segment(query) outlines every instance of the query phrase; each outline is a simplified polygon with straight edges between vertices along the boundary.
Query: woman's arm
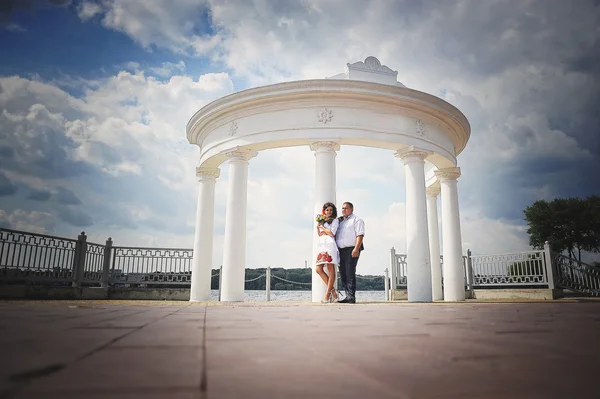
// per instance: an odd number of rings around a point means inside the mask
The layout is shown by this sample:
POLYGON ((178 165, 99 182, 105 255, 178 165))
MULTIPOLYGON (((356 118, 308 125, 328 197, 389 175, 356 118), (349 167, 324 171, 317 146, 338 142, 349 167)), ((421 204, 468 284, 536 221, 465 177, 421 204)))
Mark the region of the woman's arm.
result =
POLYGON ((325 229, 323 225, 319 224, 317 224, 316 228, 318 232, 318 236, 322 236, 322 235, 326 234, 323 230, 325 229))
POLYGON ((331 228, 330 230, 332 234, 330 235, 335 238, 335 234, 336 234, 339 227, 339 221, 336 217, 331 224, 331 228))
POLYGON ((326 234, 334 238, 335 238, 335 234, 337 230, 339 223, 340 222, 336 219, 334 219, 330 226, 330 229, 328 229, 324 227, 324 230, 325 234, 326 234))
POLYGON ((334 236, 331 230, 324 227, 323 226, 323 230, 324 234, 329 235, 333 237, 334 236))

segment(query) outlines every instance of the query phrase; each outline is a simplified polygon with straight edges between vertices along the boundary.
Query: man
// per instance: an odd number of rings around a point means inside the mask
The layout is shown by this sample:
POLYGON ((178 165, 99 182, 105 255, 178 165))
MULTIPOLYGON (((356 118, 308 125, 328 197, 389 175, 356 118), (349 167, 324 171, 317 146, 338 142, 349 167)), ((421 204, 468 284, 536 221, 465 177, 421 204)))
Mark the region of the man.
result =
POLYGON ((356 303, 356 268, 360 253, 364 248, 362 244, 364 235, 364 221, 353 213, 353 204, 349 202, 344 202, 341 209, 343 215, 339 219, 340 223, 336 235, 336 243, 339 249, 340 261, 339 269, 343 287, 345 291, 346 295, 344 299, 339 301, 339 303, 356 303))

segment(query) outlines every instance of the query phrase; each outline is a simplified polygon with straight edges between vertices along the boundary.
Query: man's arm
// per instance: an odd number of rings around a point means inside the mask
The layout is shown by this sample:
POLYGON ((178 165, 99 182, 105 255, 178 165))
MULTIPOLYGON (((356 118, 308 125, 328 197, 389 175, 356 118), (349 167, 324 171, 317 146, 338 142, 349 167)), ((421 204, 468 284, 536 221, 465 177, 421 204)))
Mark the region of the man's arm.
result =
POLYGON ((357 236, 356 239, 355 246, 352 252, 352 257, 358 257, 360 253, 359 249, 360 249, 363 239, 363 235, 359 235, 361 236, 357 236))
POLYGON ((359 220, 356 220, 354 225, 356 236, 355 246, 352 252, 352 257, 358 257, 360 253, 360 249, 363 241, 364 233, 364 221, 361 219, 357 219, 359 220))

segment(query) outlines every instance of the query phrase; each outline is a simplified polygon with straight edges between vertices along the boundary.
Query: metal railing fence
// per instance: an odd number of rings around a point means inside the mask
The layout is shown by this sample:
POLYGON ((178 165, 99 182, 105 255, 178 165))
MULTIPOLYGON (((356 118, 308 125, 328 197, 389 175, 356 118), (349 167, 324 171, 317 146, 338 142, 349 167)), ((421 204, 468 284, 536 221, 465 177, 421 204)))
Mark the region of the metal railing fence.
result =
MULTIPOLYGON (((390 250, 391 258, 391 285, 392 289, 406 289, 408 280, 408 271, 407 254, 397 254, 394 247, 390 250)), ((463 273, 465 280, 465 287, 472 287, 472 272, 470 269, 470 250, 468 250, 468 255, 463 256, 463 273)), ((443 254, 440 258, 440 266, 443 272, 443 254)))
MULTIPOLYGON (((155 248, 114 246, 111 237, 103 244, 88 242, 84 232, 74 239, 0 228, 0 282, 81 286, 85 285, 106 287, 110 285, 149 286, 190 286, 193 249, 177 248, 155 248)), ((502 287, 531 287, 564 288, 587 294, 600 296, 600 269, 560 254, 552 253, 547 242, 543 250, 491 255, 472 255, 469 249, 463 257, 462 267, 466 289, 502 287)), ((390 298, 392 289, 406 288, 408 262, 406 254, 398 254, 391 248, 391 267, 385 271, 386 276, 368 277, 368 279, 383 278, 386 298, 390 298)), ((293 281, 272 273, 271 268, 266 268, 265 274, 255 278, 267 277, 265 288, 269 299, 273 279, 289 284, 308 286, 310 282, 293 281)), ((443 275, 443 256, 440 256, 440 266, 443 275)), ((219 272, 219 288, 222 283, 219 272)))
MULTIPOLYGON (((462 270, 465 281, 465 289, 501 287, 540 287, 555 288, 554 277, 554 269, 549 245, 547 242, 543 250, 528 251, 512 253, 488 255, 472 255, 469 249, 463 257, 463 265, 462 270)), ((391 248, 392 287, 398 289, 407 288, 407 256, 403 254, 396 254, 395 249, 391 248)), ((440 256, 440 266, 443 277, 443 256, 440 256)))
POLYGON ((24 281, 32 283, 42 283, 50 280, 58 284, 70 284, 74 279, 74 272, 78 259, 77 247, 78 240, 13 230, 1 228, 0 233, 0 279, 17 282, 24 281))
POLYGON ((557 286, 577 292, 593 296, 600 296, 600 268, 588 264, 560 254, 553 253, 553 262, 556 281, 557 286))
POLYGON ((113 247, 112 266, 109 281, 110 284, 154 284, 177 285, 191 285, 191 277, 193 253, 193 249, 168 248, 124 247, 120 246, 118 247, 113 247))

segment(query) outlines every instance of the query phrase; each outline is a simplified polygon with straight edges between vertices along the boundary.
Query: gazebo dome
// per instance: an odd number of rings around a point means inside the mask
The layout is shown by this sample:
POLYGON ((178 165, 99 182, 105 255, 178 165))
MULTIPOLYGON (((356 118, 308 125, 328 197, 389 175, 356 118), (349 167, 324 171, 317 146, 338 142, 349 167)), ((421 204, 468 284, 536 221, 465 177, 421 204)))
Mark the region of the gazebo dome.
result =
MULTIPOLYGON (((356 145, 397 151, 406 147, 415 146, 430 152, 426 161, 439 169, 457 165, 456 157, 465 147, 470 135, 470 126, 468 120, 456 107, 433 95, 408 88, 397 80, 398 72, 382 64, 377 58, 369 56, 365 60, 346 64, 346 72, 324 79, 300 80, 246 89, 221 98, 203 107, 190 120, 186 128, 188 141, 200 147, 200 165, 211 168, 217 167, 226 160, 231 149, 240 146, 256 152, 274 148, 308 145, 316 141, 331 141, 343 145, 356 145)), ((427 175, 433 177, 433 169, 428 164, 427 175)))

